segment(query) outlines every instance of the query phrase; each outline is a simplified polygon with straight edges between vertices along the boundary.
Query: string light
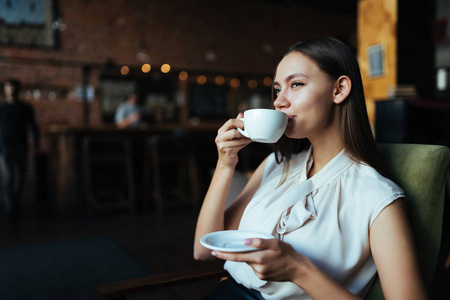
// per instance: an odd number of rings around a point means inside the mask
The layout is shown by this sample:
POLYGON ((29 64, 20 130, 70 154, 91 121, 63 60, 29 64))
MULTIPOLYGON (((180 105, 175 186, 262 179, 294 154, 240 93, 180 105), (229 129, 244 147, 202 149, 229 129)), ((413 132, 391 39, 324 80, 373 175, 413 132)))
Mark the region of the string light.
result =
MULTIPOLYGON (((230 88, 236 88, 240 87, 241 83, 239 78, 233 77, 230 81, 230 88)), ((226 81, 225 77, 221 75, 217 75, 214 79, 215 84, 219 85, 223 85, 226 81)), ((247 81, 248 88, 253 89, 258 88, 258 83, 256 79, 251 79, 247 81)), ((208 80, 205 75, 199 75, 196 80, 198 84, 202 85, 206 84, 208 80)), ((179 80, 186 81, 189 77, 189 73, 186 71, 181 71, 178 75, 179 80)), ((120 72, 123 76, 130 74, 130 67, 126 65, 121 67, 120 72)), ((163 64, 161 67, 161 73, 167 73, 171 71, 171 67, 170 64, 163 64)), ((272 86, 273 81, 271 77, 264 77, 263 80, 263 84, 268 87, 272 86)), ((141 71, 144 73, 148 73, 151 69, 151 65, 148 63, 146 63, 141 66, 141 71)))
POLYGON ((230 82, 231 87, 236 88, 238 88, 240 85, 240 80, 237 78, 232 78, 230 82))
POLYGON ((215 83, 218 85, 223 85, 225 82, 225 78, 221 75, 219 75, 215 77, 215 83))
POLYGON ((182 71, 178 74, 180 75, 178 76, 180 80, 184 80, 183 81, 188 79, 189 75, 186 71, 182 71))
POLYGON ((197 78, 197 83, 201 85, 205 84, 207 81, 207 77, 204 75, 199 75, 197 78))
POLYGON ((122 75, 126 75, 130 73, 129 72, 130 70, 128 66, 122 66, 120 71, 122 75))
POLYGON ((161 67, 161 72, 163 73, 167 73, 169 72, 171 68, 169 64, 163 64, 161 67))
POLYGON ((273 81, 272 82, 272 78, 268 77, 265 77, 263 80, 264 85, 268 87, 269 87, 271 86, 273 81))
POLYGON ((145 64, 143 64, 141 68, 142 72, 144 73, 148 73, 151 69, 151 65, 147 63, 145 64))
POLYGON ((256 80, 254 79, 250 79, 247 84, 249 85, 247 86, 251 89, 253 89, 257 88, 257 84, 258 85, 256 80))

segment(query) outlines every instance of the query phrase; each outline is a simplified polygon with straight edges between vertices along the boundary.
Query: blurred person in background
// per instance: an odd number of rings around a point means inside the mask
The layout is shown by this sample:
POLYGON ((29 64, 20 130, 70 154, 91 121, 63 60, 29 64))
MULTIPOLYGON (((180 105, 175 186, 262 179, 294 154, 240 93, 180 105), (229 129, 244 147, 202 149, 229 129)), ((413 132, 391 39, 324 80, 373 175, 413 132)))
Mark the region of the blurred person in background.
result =
POLYGON ((141 128, 146 125, 144 118, 146 114, 145 108, 139 104, 138 100, 138 95, 134 93, 128 96, 127 100, 118 107, 115 116, 115 122, 117 127, 122 129, 123 128, 141 128))
POLYGON ((40 138, 39 129, 36 122, 33 107, 19 99, 19 95, 21 86, 19 81, 15 79, 8 79, 4 84, 4 93, 5 97, 0 106, 0 167, 2 180, 3 194, 3 202, 6 210, 8 221, 13 222, 18 220, 21 212, 21 198, 26 177, 28 151, 30 150, 34 154, 38 154, 40 138), (30 133, 33 141, 31 150, 29 147, 29 141, 30 133))

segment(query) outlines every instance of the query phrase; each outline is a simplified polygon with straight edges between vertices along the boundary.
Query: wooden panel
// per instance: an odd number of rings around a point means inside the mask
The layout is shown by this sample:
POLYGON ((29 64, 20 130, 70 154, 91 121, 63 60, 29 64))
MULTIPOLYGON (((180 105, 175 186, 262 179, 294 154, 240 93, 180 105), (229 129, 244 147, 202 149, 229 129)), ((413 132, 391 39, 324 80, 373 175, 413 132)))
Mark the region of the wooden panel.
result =
POLYGON ((134 294, 164 287, 195 282, 215 278, 219 278, 228 276, 228 274, 222 267, 214 266, 201 268, 179 271, 134 279, 100 285, 97 290, 101 298, 106 299, 125 299, 134 294))
POLYGON ((358 60, 360 65, 365 92, 367 108, 370 122, 373 125, 375 121, 375 100, 387 99, 388 93, 388 89, 392 86, 396 86, 397 73, 397 0, 358 0, 357 28, 358 48, 358 60), (367 51, 369 47, 380 43, 384 49, 384 61, 383 66, 385 70, 384 75, 372 78, 369 76, 370 68, 370 64, 367 51))

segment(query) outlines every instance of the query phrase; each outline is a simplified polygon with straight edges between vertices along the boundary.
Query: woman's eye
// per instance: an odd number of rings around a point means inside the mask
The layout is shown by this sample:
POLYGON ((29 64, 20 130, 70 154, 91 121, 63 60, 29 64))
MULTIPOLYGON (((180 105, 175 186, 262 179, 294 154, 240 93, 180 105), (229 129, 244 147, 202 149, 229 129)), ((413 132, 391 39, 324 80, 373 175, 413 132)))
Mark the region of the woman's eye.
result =
POLYGON ((281 89, 279 88, 274 88, 274 92, 276 96, 277 95, 281 92, 281 89))
POLYGON ((295 82, 291 84, 291 87, 294 88, 299 86, 303 86, 305 84, 300 82, 299 82, 295 82))

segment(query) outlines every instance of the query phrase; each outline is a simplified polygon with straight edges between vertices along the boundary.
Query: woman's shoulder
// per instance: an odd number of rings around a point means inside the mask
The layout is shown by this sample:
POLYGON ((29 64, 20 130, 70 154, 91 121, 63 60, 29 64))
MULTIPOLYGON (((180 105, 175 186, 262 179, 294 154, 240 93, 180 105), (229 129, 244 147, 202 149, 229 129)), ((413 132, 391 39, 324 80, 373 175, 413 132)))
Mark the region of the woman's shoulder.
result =
POLYGON ((395 191, 399 191, 403 192, 401 188, 394 182, 390 179, 383 176, 377 170, 370 166, 366 164, 362 163, 355 163, 355 169, 358 174, 363 180, 364 183, 372 185, 377 187, 380 189, 386 189, 395 191))
POLYGON ((373 168, 363 163, 356 162, 341 175, 338 181, 340 205, 343 212, 347 212, 355 218, 359 222, 363 222, 370 226, 377 216, 384 208, 397 199, 405 197, 403 190, 395 183, 389 179, 383 176, 373 168))
POLYGON ((391 180, 383 176, 372 167, 362 163, 356 163, 343 174, 341 183, 347 195, 350 194, 354 200, 365 205, 372 205, 376 207, 384 205, 404 196, 403 189, 391 180))

